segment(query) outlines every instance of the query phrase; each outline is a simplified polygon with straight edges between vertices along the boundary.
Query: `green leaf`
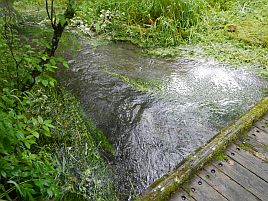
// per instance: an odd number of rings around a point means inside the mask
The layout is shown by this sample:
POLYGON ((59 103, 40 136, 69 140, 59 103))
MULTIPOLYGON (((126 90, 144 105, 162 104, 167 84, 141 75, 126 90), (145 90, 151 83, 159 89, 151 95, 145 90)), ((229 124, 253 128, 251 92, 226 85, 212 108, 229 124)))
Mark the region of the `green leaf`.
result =
POLYGON ((51 87, 54 87, 55 85, 53 81, 50 81, 49 84, 51 87))
POLYGON ((39 138, 39 133, 36 131, 32 131, 31 134, 33 134, 34 137, 39 138))
POLYGON ((51 124, 46 124, 47 127, 51 128, 55 128, 55 126, 51 124))
POLYGON ((50 132, 50 130, 47 126, 43 125, 42 127, 45 131, 50 132))
POLYGON ((51 133, 46 131, 44 133, 45 136, 50 137, 51 137, 51 133))
POLYGON ((26 140, 24 143, 27 148, 30 149, 30 145, 26 140))
POLYGON ((19 140, 23 140, 25 138, 23 133, 22 132, 18 132, 17 135, 17 137, 19 140))
POLYGON ((32 119, 33 126, 37 126, 38 124, 38 122, 33 116, 32 119))
POLYGON ((43 80, 41 81, 43 85, 47 87, 48 85, 48 81, 47 80, 43 80))
POLYGON ((42 60, 46 61, 47 60, 47 56, 45 55, 44 55, 40 58, 42 58, 42 60))
POLYGON ((51 123, 53 122, 50 120, 45 120, 44 123, 47 127, 51 128, 55 128, 51 123))
POLYGON ((17 190, 19 191, 20 195, 24 196, 23 195, 23 194, 20 188, 20 186, 14 181, 10 180, 6 183, 14 184, 17 190))
POLYGON ((43 124, 44 122, 42 117, 40 116, 38 116, 38 120, 39 124, 43 124))
POLYGON ((56 65, 56 61, 54 57, 50 59, 50 62, 52 66, 55 66, 56 65))
POLYGON ((51 197, 53 196, 53 193, 51 189, 47 189, 47 192, 50 198, 51 197))
POLYGON ((59 22, 62 26, 64 26, 66 22, 66 19, 64 15, 63 14, 59 14, 58 16, 59 22))
POLYGON ((66 61, 62 61, 64 62, 62 63, 65 68, 69 68, 69 66, 67 62, 66 61))
POLYGON ((5 178, 6 178, 6 172, 2 170, 1 171, 1 175, 5 178))

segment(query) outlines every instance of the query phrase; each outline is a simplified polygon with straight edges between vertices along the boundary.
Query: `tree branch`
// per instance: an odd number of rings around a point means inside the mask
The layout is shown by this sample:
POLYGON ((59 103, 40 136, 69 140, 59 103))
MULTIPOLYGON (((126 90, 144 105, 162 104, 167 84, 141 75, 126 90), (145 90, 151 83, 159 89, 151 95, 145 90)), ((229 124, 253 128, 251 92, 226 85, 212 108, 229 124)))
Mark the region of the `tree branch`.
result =
MULTIPOLYGON (((40 65, 43 71, 45 70, 45 64, 49 63, 50 59, 55 55, 56 50, 57 50, 60 39, 65 28, 68 24, 68 20, 73 18, 75 13, 74 4, 74 0, 69 0, 68 3, 67 7, 64 13, 64 16, 65 20, 63 24, 62 21, 58 21, 57 23, 56 16, 56 15, 54 7, 54 0, 51 1, 51 8, 50 12, 49 9, 48 0, 46 0, 46 9, 49 20, 50 18, 52 29, 53 27, 53 35, 51 40, 51 44, 49 48, 46 48, 44 54, 48 55, 47 56, 47 59, 40 62, 40 65), (54 17, 54 21, 53 19, 54 17)), ((37 70, 33 71, 32 72, 32 76, 34 80, 34 81, 30 87, 31 89, 35 83, 35 78, 41 74, 42 72, 40 71, 35 71, 37 70)))
POLYGON ((20 84, 19 79, 19 70, 21 61, 19 62, 16 58, 16 56, 14 50, 14 31, 12 27, 11 17, 14 13, 11 10, 10 6, 7 5, 6 7, 6 11, 4 13, 4 29, 3 36, 5 40, 12 58, 15 63, 16 69, 16 84, 18 89, 20 84))

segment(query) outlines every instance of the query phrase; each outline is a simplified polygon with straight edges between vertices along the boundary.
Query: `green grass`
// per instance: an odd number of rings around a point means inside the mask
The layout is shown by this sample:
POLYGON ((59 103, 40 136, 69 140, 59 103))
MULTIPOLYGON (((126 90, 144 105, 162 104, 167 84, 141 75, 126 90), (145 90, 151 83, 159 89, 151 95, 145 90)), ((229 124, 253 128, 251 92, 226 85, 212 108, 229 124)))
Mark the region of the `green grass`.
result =
MULTIPOLYGON (((149 52, 158 56, 172 57, 182 53, 176 48, 179 46, 187 46, 190 44, 203 48, 202 56, 215 58, 221 62, 229 63, 236 66, 240 65, 257 67, 263 69, 267 69, 267 55, 266 55, 268 40, 267 34, 268 28, 268 4, 266 0, 249 1, 243 0, 149 0, 138 1, 134 0, 95 0, 91 1, 79 0, 77 3, 78 7, 77 16, 81 17, 88 28, 94 32, 97 39, 120 40, 127 40, 142 47, 150 48, 149 52), (232 33, 227 30, 229 25, 235 25, 236 31, 232 33)), ((41 1, 37 1, 34 5, 25 0, 17 2, 17 8, 23 12, 30 10, 36 10, 32 13, 38 13, 45 18, 44 6, 41 1)), ((195 56, 195 50, 189 49, 190 56, 195 56)), ((60 9, 65 1, 61 1, 56 4, 60 9)), ((266 75, 266 70, 261 70, 261 74, 266 75)))
POLYGON ((188 48, 188 56, 193 57, 199 56, 217 59, 220 62, 227 63, 236 66, 245 66, 259 68, 262 75, 267 76, 267 45, 268 38, 267 34, 268 28, 268 4, 266 0, 249 1, 243 0, 189 0, 185 1, 165 0, 144 0, 140 1, 130 0, 126 1, 118 0, 105 1, 95 0, 93 2, 81 1, 81 5, 78 15, 84 19, 90 28, 98 37, 116 40, 127 40, 142 47, 146 47, 149 53, 157 56, 170 57, 178 56, 182 54, 186 56, 185 49, 181 51, 179 47, 188 48), (231 25, 235 27, 235 32, 229 32, 227 28, 231 25))
POLYGON ((200 15, 205 5, 203 0, 189 0, 185 1, 179 0, 144 0, 140 1, 134 0, 112 0, 110 1, 106 0, 102 1, 98 0, 91 1, 93 2, 82 1, 78 15, 85 19, 91 28, 99 34, 103 34, 117 40, 128 40, 140 46, 147 47, 163 46, 165 47, 177 45, 184 39, 188 37, 187 29, 192 26, 198 24, 200 20, 200 15))
POLYGON ((201 27, 204 29, 199 32, 196 30, 196 27, 192 27, 194 35, 191 40, 192 43, 197 45, 202 48, 203 48, 205 56, 215 58, 221 62, 228 63, 235 66, 244 66, 260 68, 263 75, 267 74, 266 70, 268 65, 267 50, 267 45, 268 39, 267 35, 268 27, 268 2, 264 0, 260 0, 252 2, 241 0, 229 1, 227 9, 220 9, 219 7, 213 8, 203 17, 203 21, 201 27), (228 32, 228 26, 233 24, 236 28, 236 32, 228 32))
POLYGON ((44 116, 46 116, 52 119, 55 127, 52 131, 51 139, 48 142, 54 151, 54 157, 58 174, 57 178, 57 182, 59 182, 63 193, 63 200, 77 200, 77 196, 81 200, 116 200, 116 197, 113 185, 109 175, 110 173, 105 162, 98 151, 101 147, 109 151, 114 151, 106 138, 99 130, 94 127, 92 123, 88 124, 91 120, 86 119, 79 103, 74 96, 66 91, 58 88, 44 91, 37 88, 35 94, 46 94, 46 98, 44 98, 41 109, 37 104, 37 107, 31 109, 44 116))

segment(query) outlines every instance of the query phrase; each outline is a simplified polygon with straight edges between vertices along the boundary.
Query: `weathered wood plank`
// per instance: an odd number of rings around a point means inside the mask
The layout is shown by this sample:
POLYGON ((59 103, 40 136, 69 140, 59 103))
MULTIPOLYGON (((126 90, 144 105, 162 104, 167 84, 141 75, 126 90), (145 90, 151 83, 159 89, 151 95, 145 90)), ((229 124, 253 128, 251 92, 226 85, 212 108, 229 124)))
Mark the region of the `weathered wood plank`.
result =
POLYGON ((257 122, 255 124, 256 127, 266 132, 267 134, 268 132, 268 120, 264 119, 262 119, 257 122))
POLYGON ((171 201, 185 201, 183 200, 190 201, 195 201, 195 199, 188 195, 189 194, 182 189, 179 189, 179 190, 172 194, 170 199, 168 200, 171 201))
POLYGON ((268 120, 268 113, 267 113, 262 117, 267 120, 268 120))
POLYGON ((189 195, 193 197, 195 200, 200 201, 213 201, 217 200, 224 201, 228 200, 220 194, 210 186, 201 178, 197 176, 195 176, 191 181, 190 179, 189 185, 186 185, 182 187, 188 192, 189 190, 189 195))
POLYGON ((248 136, 255 138, 256 140, 263 144, 266 144, 268 147, 268 133, 264 132, 263 130, 258 128, 259 127, 253 127, 249 133, 248 136))
POLYGON ((204 170, 199 172, 198 175, 221 194, 229 200, 238 201, 255 201, 259 200, 258 198, 234 181, 229 177, 223 173, 213 166, 209 166, 204 168, 204 170))
POLYGON ((241 165, 267 182, 268 182, 268 164, 262 160, 245 151, 241 148, 237 146, 233 145, 231 145, 231 146, 227 148, 226 152, 229 157, 241 164, 241 165))
POLYGON ((268 190, 267 192, 268 187, 268 183, 261 179, 257 176, 242 166, 234 160, 233 161, 229 156, 227 161, 218 162, 214 161, 213 165, 223 172, 242 186, 260 199, 263 200, 268 200, 268 190))
POLYGON ((241 141, 236 141, 235 144, 247 150, 251 153, 256 157, 260 158, 260 159, 265 161, 268 162, 268 146, 261 143, 256 140, 257 139, 250 136, 249 136, 241 141))
POLYGON ((165 201, 170 197, 171 193, 177 190, 177 188, 181 186, 185 180, 190 178, 193 174, 201 168, 217 154, 222 150, 224 150, 229 144, 233 142, 246 132, 251 129, 252 125, 262 117, 265 115, 268 110, 268 98, 264 98, 261 102, 257 103, 253 108, 243 115, 235 122, 223 129, 203 147, 190 156, 182 162, 179 166, 162 177, 153 182, 145 191, 142 197, 141 197, 136 200, 143 201, 165 201))

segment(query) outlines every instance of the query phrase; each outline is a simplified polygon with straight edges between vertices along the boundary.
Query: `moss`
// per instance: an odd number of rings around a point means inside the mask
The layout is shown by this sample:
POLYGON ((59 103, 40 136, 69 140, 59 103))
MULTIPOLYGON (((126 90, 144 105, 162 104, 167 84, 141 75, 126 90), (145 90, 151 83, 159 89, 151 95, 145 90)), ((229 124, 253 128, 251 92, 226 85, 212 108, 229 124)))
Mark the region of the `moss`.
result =
POLYGON ((86 124, 89 131, 90 132, 93 139, 95 143, 95 145, 99 146, 99 147, 105 151, 106 151, 112 154, 113 155, 115 154, 115 150, 113 146, 111 144, 108 139, 102 131, 94 126, 90 120, 90 119, 87 118, 85 114, 83 114, 84 122, 86 124))
POLYGON ((255 149, 253 145, 249 143, 240 143, 242 142, 238 143, 240 142, 236 143, 237 145, 246 151, 253 153, 253 152, 255 149))
POLYGON ((156 188, 160 183, 164 181, 166 177, 164 176, 161 177, 156 180, 151 184, 150 184, 149 188, 152 189, 156 188))
POLYGON ((221 152, 217 155, 215 155, 214 159, 218 161, 223 161, 227 159, 228 157, 223 151, 221 152))
POLYGON ((160 81, 156 81, 146 80, 138 78, 131 78, 125 75, 108 72, 111 75, 119 79, 133 88, 138 91, 145 92, 154 92, 163 90, 163 85, 160 81))
MULTIPOLYGON (((261 0, 257 2, 253 2, 245 5, 243 0, 237 0, 232 2, 227 10, 211 10, 208 14, 209 21, 204 21, 205 24, 202 24, 201 27, 204 26, 204 31, 200 33, 193 33, 196 37, 192 38, 195 42, 204 48, 205 56, 215 58, 221 62, 225 62, 237 67, 241 66, 250 68, 255 67, 265 69, 268 67, 267 48, 268 36, 267 38, 268 25, 267 21, 268 17, 268 6, 266 0, 261 0), (235 30, 231 32, 227 29, 231 25, 235 26, 235 30), (241 9, 242 6, 245 9, 241 9)), ((260 70, 260 73, 264 75, 267 74, 267 70, 260 70)))
POLYGON ((178 56, 178 55, 180 51, 178 48, 153 48, 155 49, 150 49, 146 50, 146 54, 151 55, 156 57, 167 58, 173 58, 177 56, 178 56))

